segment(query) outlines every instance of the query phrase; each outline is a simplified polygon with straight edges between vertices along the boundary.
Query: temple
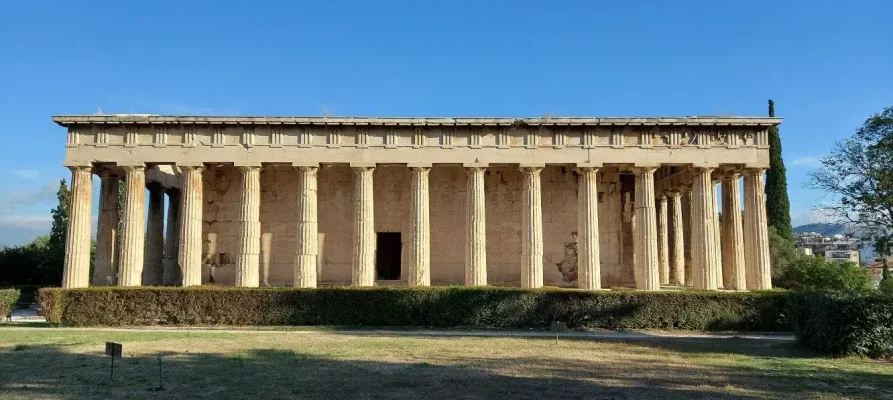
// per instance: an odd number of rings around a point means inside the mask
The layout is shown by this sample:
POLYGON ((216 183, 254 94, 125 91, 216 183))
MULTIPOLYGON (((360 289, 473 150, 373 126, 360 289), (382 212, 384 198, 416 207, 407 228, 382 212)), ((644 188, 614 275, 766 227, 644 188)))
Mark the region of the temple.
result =
POLYGON ((292 286, 309 289, 321 285, 487 285, 538 288, 544 285, 592 290, 622 286, 651 291, 689 286, 700 289, 759 290, 771 287, 763 171, 769 166, 768 130, 782 119, 751 117, 612 118, 430 118, 165 116, 128 114, 55 116, 52 120, 68 130, 64 165, 72 170, 70 211, 62 287, 168 285, 292 286), (91 230, 94 174, 99 180, 95 261, 91 272, 91 230))

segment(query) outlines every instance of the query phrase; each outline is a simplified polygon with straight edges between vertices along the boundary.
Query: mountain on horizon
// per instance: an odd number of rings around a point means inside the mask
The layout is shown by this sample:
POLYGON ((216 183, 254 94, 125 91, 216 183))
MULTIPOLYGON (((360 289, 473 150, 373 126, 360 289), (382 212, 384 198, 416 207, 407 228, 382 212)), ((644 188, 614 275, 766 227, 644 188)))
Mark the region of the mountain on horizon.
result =
POLYGON ((813 223, 809 224, 803 225, 792 228, 792 232, 795 234, 799 234, 815 232, 821 235, 828 236, 840 234, 841 235, 846 234, 848 230, 846 224, 834 223, 813 223))

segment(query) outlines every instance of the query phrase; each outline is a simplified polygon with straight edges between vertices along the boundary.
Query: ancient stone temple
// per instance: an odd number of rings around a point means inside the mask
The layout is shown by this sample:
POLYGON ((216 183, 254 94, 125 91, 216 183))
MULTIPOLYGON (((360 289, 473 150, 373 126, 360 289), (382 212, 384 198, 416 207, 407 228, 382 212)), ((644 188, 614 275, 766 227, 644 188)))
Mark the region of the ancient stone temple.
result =
POLYGON ((544 285, 590 289, 624 286, 647 290, 684 286, 706 289, 754 290, 771 287, 763 172, 769 165, 767 130, 781 119, 743 117, 623 118, 407 118, 311 117, 198 117, 131 115, 54 116, 53 121, 68 129, 65 164, 72 172, 72 198, 63 287, 215 284, 243 286, 394 285, 488 285, 536 288, 544 285), (91 277, 90 250, 94 174, 99 186, 95 263, 91 277), (123 210, 117 210, 119 191, 123 191, 123 210))

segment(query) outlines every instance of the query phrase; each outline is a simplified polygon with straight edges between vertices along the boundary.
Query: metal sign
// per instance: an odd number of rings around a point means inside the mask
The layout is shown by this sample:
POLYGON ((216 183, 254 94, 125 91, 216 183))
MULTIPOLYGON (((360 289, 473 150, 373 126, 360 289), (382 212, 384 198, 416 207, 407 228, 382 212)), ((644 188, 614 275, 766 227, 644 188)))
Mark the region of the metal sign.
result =
POLYGON ((119 343, 110 342, 106 342, 105 349, 105 355, 112 357, 122 357, 122 345, 119 343))

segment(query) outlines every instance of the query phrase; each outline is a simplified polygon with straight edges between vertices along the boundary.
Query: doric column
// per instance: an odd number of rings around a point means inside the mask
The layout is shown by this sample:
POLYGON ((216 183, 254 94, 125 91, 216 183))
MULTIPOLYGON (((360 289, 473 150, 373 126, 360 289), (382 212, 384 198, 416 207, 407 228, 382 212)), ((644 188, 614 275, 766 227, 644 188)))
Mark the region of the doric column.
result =
POLYGON ((182 166, 181 169, 180 229, 179 249, 178 254, 183 286, 191 286, 202 285, 202 256, 203 238, 202 234, 203 206, 203 191, 202 174, 203 166, 182 166))
POLYGON ((91 218, 92 203, 92 175, 90 166, 74 166, 69 168, 72 174, 70 197, 69 219, 66 233, 62 288, 79 288, 88 286, 90 279, 91 218))
POLYGON ((715 263, 717 270, 715 275, 717 282, 716 284, 717 288, 723 288, 724 286, 723 282, 722 265, 723 260, 722 256, 721 225, 719 209, 719 201, 717 194, 720 185, 718 183, 714 183, 712 193, 712 212, 714 216, 714 247, 716 250, 714 254, 716 258, 715 263))
POLYGON ((579 174, 578 183, 578 231, 577 235, 578 251, 578 285, 579 289, 594 290, 601 289, 598 207, 598 168, 588 167, 582 167, 577 169, 579 174))
POLYGON ((692 283, 695 288, 717 290, 717 266, 715 234, 715 225, 716 214, 712 204, 715 198, 715 192, 711 176, 712 168, 694 168, 691 200, 692 204, 691 229, 692 255, 692 283))
POLYGON ((468 167, 467 172, 466 233, 465 286, 483 286, 487 284, 486 228, 485 188, 484 179, 486 167, 468 167))
POLYGON ((742 217, 741 212, 739 180, 740 176, 738 172, 732 172, 722 181, 722 234, 722 242, 723 274, 724 288, 732 290, 746 290, 746 275, 744 253, 742 217))
POLYGON ((745 236, 744 240, 746 259, 746 285, 748 290, 760 290, 771 289, 771 272, 768 239, 768 231, 764 190, 763 169, 748 169, 744 171, 745 211, 744 221, 745 229, 745 236))
POLYGON ((115 254, 119 215, 118 210, 119 182, 118 177, 107 170, 103 170, 99 175, 101 180, 96 244, 93 276, 92 281, 92 286, 112 286, 116 284, 116 276, 115 266, 116 258, 115 254))
POLYGON ((673 228, 671 233, 674 252, 674 256, 670 263, 670 267, 672 278, 670 283, 674 285, 681 286, 685 285, 685 245, 683 219, 683 204, 681 191, 674 191, 670 193, 672 213, 672 224, 673 228))
POLYGON ((259 265, 261 230, 259 218, 260 210, 260 166, 238 166, 241 171, 239 233, 239 252, 237 256, 236 286, 247 287, 259 287, 259 265))
POLYGON ((634 261, 636 288, 644 290, 660 290, 660 285, 658 261, 657 226, 655 207, 654 176, 655 167, 634 167, 635 177, 635 214, 634 237, 634 261))
POLYGON ((164 251, 164 191, 162 186, 155 182, 151 182, 146 185, 149 192, 148 217, 147 215, 144 257, 144 262, 142 284, 145 286, 157 286, 162 284, 164 251))
POLYGON ((301 288, 317 288, 318 235, 317 180, 318 166, 297 166, 299 177, 299 199, 297 215, 298 224, 297 229, 297 245, 294 270, 294 286, 301 288))
POLYGON ((668 225, 668 212, 667 208, 668 204, 667 196, 663 194, 658 196, 658 233, 658 252, 659 276, 661 284, 669 284, 670 280, 670 275, 668 225))
POLYGON ((410 232, 410 242, 408 270, 408 286, 430 286, 430 222, 429 199, 429 173, 430 167, 411 167, 410 232))
POLYGON ((543 286, 543 263, 542 209, 541 192, 541 183, 540 174, 543 167, 527 167, 521 166, 523 183, 522 204, 522 249, 521 272, 521 287, 526 288, 539 288, 543 286))
POLYGON ((352 260, 352 286, 373 286, 375 282, 375 261, 376 239, 374 224, 373 179, 374 167, 366 166, 354 167, 354 226, 352 260))
POLYGON ((166 192, 168 199, 166 230, 166 236, 164 248, 163 274, 162 279, 163 284, 168 285, 180 285, 182 278, 181 272, 178 264, 178 260, 180 225, 179 221, 180 205, 180 191, 175 188, 168 188, 166 192))
POLYGON ((119 260, 119 274, 118 285, 123 286, 141 286, 143 277, 146 225, 145 191, 145 166, 125 166, 124 191, 124 202, 122 216, 121 239, 119 260))
POLYGON ((693 282, 694 264, 692 252, 693 247, 692 230, 692 217, 693 213, 692 190, 692 186, 683 188, 682 194, 682 214, 683 228, 684 264, 684 281, 686 286, 692 286, 693 282))

